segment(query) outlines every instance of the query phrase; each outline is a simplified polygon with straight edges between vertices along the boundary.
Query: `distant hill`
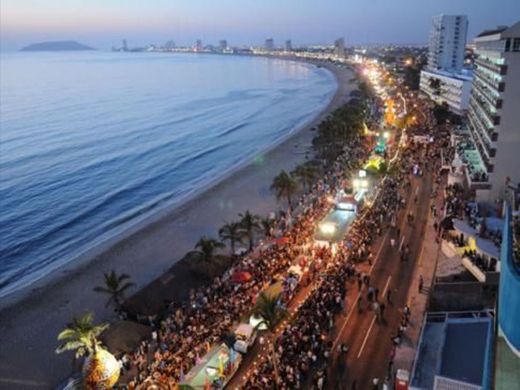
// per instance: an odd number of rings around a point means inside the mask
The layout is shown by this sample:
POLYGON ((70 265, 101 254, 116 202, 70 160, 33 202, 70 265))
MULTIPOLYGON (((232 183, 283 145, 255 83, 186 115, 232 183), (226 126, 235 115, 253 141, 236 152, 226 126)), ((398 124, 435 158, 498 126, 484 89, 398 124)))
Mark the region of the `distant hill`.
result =
POLYGON ((93 48, 85 45, 74 41, 54 41, 50 42, 44 42, 32 44, 25 47, 20 50, 22 51, 69 51, 92 50, 96 50, 93 48))

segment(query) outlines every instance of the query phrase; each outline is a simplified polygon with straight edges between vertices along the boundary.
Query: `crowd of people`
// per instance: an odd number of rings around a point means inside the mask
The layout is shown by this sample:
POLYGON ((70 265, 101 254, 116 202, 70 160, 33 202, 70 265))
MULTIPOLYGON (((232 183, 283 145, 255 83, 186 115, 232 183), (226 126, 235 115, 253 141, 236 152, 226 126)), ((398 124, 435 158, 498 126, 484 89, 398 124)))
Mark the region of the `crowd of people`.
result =
MULTIPOLYGON (((330 362, 333 344, 329 337, 337 315, 344 309, 347 281, 358 282, 359 290, 363 290, 366 294, 360 294, 360 299, 357 304, 375 312, 381 322, 385 306, 384 300, 391 301, 390 294, 385 297, 379 297, 377 288, 370 285, 370 276, 359 271, 357 265, 364 261, 371 261, 370 247, 374 239, 381 235, 385 227, 391 227, 394 216, 404 204, 400 191, 402 183, 408 182, 412 156, 406 153, 397 164, 397 172, 394 177, 388 177, 381 182, 377 197, 371 207, 366 209, 362 216, 354 221, 345 239, 339 244, 334 252, 330 251, 324 253, 322 260, 327 265, 311 295, 300 308, 294 319, 275 341, 273 354, 263 358, 243 385, 244 389, 265 389, 272 383, 277 383, 277 389, 292 389, 305 388, 312 384, 317 390, 325 387, 327 367, 330 362)), ((398 331, 399 338, 406 327, 403 323, 398 331)))
MULTIPOLYGON (((335 193, 346 174, 344 164, 334 164, 332 168, 313 186, 312 190, 302 196, 293 213, 285 213, 277 219, 275 224, 284 237, 283 244, 272 243, 259 245, 252 253, 247 254, 222 276, 215 278, 212 284, 191 292, 189 302, 176 302, 171 304, 167 313, 159 323, 152 323, 154 328, 152 340, 143 341, 135 351, 122 357, 124 378, 128 378, 127 385, 129 389, 139 388, 144 384, 150 383, 174 386, 194 367, 213 345, 222 342, 242 315, 249 313, 253 308, 256 297, 277 277, 284 273, 300 255, 316 260, 312 269, 316 272, 321 264, 325 263, 330 254, 311 245, 316 224, 330 208, 330 195, 335 193), (235 270, 248 271, 252 276, 248 282, 235 284, 228 281, 230 276, 235 270)), ((362 160, 366 152, 357 137, 345 151, 349 158, 349 165, 362 160)))
MULTIPOLYGON (((371 243, 389 227, 395 237, 400 235, 395 223, 399 210, 403 208, 415 166, 421 166, 418 175, 425 169, 439 167, 429 165, 429 161, 440 161, 437 148, 426 146, 426 162, 420 162, 416 152, 423 149, 410 147, 402 150, 400 156, 392 162, 393 173, 379 182, 370 206, 363 209, 360 216, 354 220, 346 237, 333 248, 316 247, 313 238, 317 224, 331 208, 330 200, 370 152, 359 136, 353 138, 336 162, 329 165, 329 169, 300 200, 292 213, 283 213, 276 219, 276 228, 284 238, 284 243, 261 244, 240 259, 229 271, 214 279, 212 284, 192 292, 189 301, 172 303, 168 311, 159 323, 154 323, 153 339, 142 342, 138 349, 122 358, 128 389, 147 388, 146 384, 164 385, 166 389, 177 385, 209 350, 211 346, 222 342, 242 316, 251 312, 257 296, 278 277, 285 274, 294 262, 302 255, 311 262, 310 293, 283 331, 272 343, 272 353, 260 358, 241 386, 247 389, 270 389, 275 382, 278 389, 295 389, 307 387, 312 381, 315 388, 324 388, 333 345, 329 337, 337 315, 344 309, 348 281, 358 284, 359 291, 364 291, 357 303, 360 310, 372 310, 382 322, 386 302, 391 303, 390 293, 383 297, 379 296, 379 290, 370 284, 370 276, 358 270, 358 264, 365 262, 372 264, 371 243), (237 270, 249 272, 252 277, 245 283, 229 283, 230 275, 237 270)), ((409 318, 409 307, 393 340, 394 346, 402 336, 409 318)), ((342 344, 341 354, 347 350, 342 344)))

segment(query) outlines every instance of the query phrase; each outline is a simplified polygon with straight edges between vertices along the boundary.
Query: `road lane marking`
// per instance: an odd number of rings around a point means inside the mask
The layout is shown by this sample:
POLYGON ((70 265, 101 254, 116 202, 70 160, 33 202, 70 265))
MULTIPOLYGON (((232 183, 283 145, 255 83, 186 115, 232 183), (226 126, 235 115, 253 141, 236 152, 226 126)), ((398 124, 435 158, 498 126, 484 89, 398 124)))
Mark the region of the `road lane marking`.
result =
POLYGON ((385 296, 387 290, 389 286, 392 276, 390 275, 388 278, 388 279, 384 288, 383 292, 381 296, 385 296))
MULTIPOLYGON (((344 330, 352 315, 356 309, 356 304, 353 304, 349 313, 348 314, 346 319, 337 335, 335 340, 334 341, 332 350, 334 351, 335 350, 337 345, 341 338, 341 336, 344 330)), ((388 235, 388 231, 384 236, 380 247, 377 253, 373 263, 369 270, 369 276, 371 273, 373 268, 380 256, 381 252, 385 245, 386 240, 388 235)), ((354 302, 356 303, 360 296, 361 296, 362 292, 359 292, 354 302)))
POLYGON ((371 331, 376 319, 376 315, 374 315, 373 319, 366 335, 363 342, 359 352, 357 356, 357 359, 359 359, 362 353, 367 341, 371 331))
POLYGON ((401 243, 400 243, 398 251, 401 252, 403 244, 404 244, 405 237, 404 234, 401 240, 401 243))

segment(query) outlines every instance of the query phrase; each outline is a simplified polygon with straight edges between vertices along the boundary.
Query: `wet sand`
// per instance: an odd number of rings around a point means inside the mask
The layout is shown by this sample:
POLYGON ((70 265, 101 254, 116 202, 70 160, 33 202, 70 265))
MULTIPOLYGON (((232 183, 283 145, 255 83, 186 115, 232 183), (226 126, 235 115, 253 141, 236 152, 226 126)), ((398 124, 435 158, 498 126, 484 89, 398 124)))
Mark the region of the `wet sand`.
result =
POLYGON ((310 150, 314 127, 333 110, 348 100, 349 93, 355 88, 354 75, 351 71, 330 65, 323 65, 335 74, 338 85, 336 93, 326 108, 312 121, 300 129, 292 133, 290 137, 268 151, 252 157, 250 164, 237 170, 210 188, 175 209, 164 210, 116 238, 110 240, 84 255, 72 264, 67 265, 25 289, 2 299, 0 315, 0 389, 49 389, 61 382, 70 373, 72 354, 55 355, 54 351, 57 345, 56 337, 73 315, 87 311, 94 311, 97 321, 109 321, 114 319, 113 310, 105 308, 105 297, 93 291, 93 287, 102 285, 103 272, 113 270, 130 274, 137 286, 130 293, 135 292, 168 270, 190 250, 202 235, 217 237, 217 232, 224 222, 236 219, 238 213, 248 210, 265 216, 279 207, 269 188, 273 178, 281 169, 290 170, 305 159, 306 153, 310 150))

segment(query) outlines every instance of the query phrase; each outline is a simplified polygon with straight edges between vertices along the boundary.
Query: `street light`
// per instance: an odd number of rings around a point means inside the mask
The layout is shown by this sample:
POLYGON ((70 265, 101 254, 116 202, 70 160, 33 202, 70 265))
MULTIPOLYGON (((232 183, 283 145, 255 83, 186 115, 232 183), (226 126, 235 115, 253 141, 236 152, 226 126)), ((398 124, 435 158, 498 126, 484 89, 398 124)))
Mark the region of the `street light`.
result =
POLYGON ((332 236, 335 232, 336 231, 336 227, 334 223, 329 222, 325 222, 321 224, 320 225, 320 231, 324 234, 328 236, 332 236))

